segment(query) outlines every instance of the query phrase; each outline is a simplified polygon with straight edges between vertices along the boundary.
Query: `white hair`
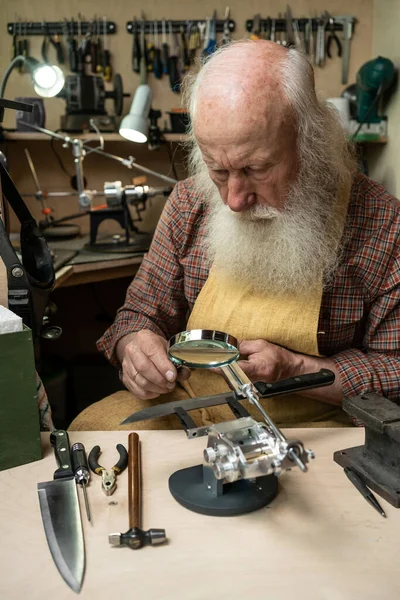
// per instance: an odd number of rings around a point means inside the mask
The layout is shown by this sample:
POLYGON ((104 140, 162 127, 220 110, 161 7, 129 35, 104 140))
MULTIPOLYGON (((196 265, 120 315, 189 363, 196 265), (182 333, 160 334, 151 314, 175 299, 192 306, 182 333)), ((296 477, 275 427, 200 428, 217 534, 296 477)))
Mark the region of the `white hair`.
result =
POLYGON ((187 144, 189 169, 198 190, 213 207, 208 229, 209 259, 234 276, 249 274, 256 288, 287 290, 306 288, 324 273, 324 282, 328 283, 337 266, 340 255, 340 241, 342 236, 346 211, 339 199, 343 194, 348 197, 356 165, 352 150, 335 109, 317 97, 315 92, 313 70, 306 56, 294 49, 287 50, 281 59, 274 59, 274 67, 279 77, 278 83, 293 115, 296 132, 299 172, 287 195, 285 210, 276 219, 262 218, 262 207, 255 206, 244 214, 234 214, 222 203, 215 185, 210 178, 194 134, 194 123, 199 89, 228 76, 224 61, 217 58, 225 54, 227 59, 232 45, 236 49, 229 58, 229 66, 236 72, 243 69, 243 61, 257 42, 250 40, 239 40, 219 49, 203 64, 198 74, 187 76, 184 85, 184 101, 190 114, 189 137, 187 144), (252 268, 246 268, 246 261, 252 268))

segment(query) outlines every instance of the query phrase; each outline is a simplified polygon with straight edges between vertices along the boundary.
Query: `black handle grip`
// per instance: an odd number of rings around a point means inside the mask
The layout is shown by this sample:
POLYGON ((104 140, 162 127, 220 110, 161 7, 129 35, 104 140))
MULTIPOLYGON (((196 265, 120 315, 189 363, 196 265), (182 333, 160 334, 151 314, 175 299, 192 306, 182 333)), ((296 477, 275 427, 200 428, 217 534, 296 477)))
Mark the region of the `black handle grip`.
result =
POLYGON ((158 48, 154 48, 153 72, 157 79, 161 79, 163 74, 163 66, 161 58, 161 50, 158 48))
POLYGON ((75 39, 71 38, 68 43, 68 54, 69 60, 70 70, 74 73, 78 71, 78 66, 77 47, 77 43, 75 39))
POLYGON ((333 372, 327 369, 321 369, 320 371, 297 376, 272 383, 258 382, 254 384, 261 397, 269 397, 298 392, 309 389, 331 385, 335 381, 335 376, 333 372))
POLYGON ((78 483, 82 483, 82 482, 86 485, 90 479, 89 467, 88 464, 84 445, 80 442, 73 444, 71 449, 72 465, 75 476, 78 483))
POLYGON ((64 430, 54 430, 50 436, 50 440, 53 447, 57 463, 59 467, 54 473, 54 479, 74 478, 74 474, 71 459, 69 438, 67 432, 64 430))
POLYGON ((133 40, 132 61, 132 70, 137 73, 140 73, 140 68, 141 54, 142 56, 139 37, 138 33, 135 33, 134 36, 133 40))
POLYGON ((89 454, 89 455, 88 459, 90 468, 94 473, 98 474, 98 471, 105 469, 98 463, 98 459, 101 451, 99 445, 95 445, 92 449, 89 454))
POLYGON ((128 453, 126 449, 122 444, 118 444, 116 447, 118 452, 119 452, 120 457, 113 469, 116 473, 119 473, 123 471, 126 467, 128 463, 128 453))
POLYGON ((170 83, 170 87, 173 92, 178 93, 180 92, 180 88, 181 82, 178 70, 178 56, 170 56, 168 60, 169 77, 170 83))
POLYGON ((167 75, 169 72, 169 48, 167 43, 163 43, 162 46, 162 54, 161 56, 163 73, 167 75))

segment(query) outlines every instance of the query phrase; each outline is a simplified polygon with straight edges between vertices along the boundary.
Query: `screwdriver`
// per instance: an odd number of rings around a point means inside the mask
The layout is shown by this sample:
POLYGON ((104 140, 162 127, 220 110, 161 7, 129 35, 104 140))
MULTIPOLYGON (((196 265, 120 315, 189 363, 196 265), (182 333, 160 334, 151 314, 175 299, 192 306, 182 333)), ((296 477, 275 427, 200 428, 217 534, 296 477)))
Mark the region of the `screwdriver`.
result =
POLYGON ((110 51, 108 50, 107 31, 107 18, 105 15, 103 18, 103 74, 103 78, 106 82, 110 82, 112 78, 112 70, 110 58, 110 51))
POLYGON ((161 79, 163 72, 163 67, 161 57, 161 50, 159 46, 158 25, 158 20, 154 24, 153 32, 154 44, 153 68, 153 73, 157 79, 161 79))
POLYGON ((170 50, 170 54, 168 60, 168 66, 170 85, 171 90, 176 93, 179 93, 181 84, 179 72, 178 67, 178 53, 179 47, 176 41, 176 36, 175 39, 175 47, 174 49, 173 28, 172 21, 169 21, 170 50))
POLYGON ((137 73, 140 73, 141 47, 140 45, 139 32, 138 24, 136 18, 136 17, 134 17, 133 22, 133 37, 132 60, 132 70, 137 73))
POLYGON ((83 491, 85 504, 87 517, 88 521, 91 521, 89 506, 87 497, 86 486, 90 480, 90 474, 84 445, 80 442, 73 444, 71 450, 72 464, 76 482, 83 487, 83 491))
POLYGON ((166 32, 166 22, 164 18, 162 21, 162 59, 161 57, 163 68, 163 73, 165 74, 169 74, 169 49, 167 41, 166 32))

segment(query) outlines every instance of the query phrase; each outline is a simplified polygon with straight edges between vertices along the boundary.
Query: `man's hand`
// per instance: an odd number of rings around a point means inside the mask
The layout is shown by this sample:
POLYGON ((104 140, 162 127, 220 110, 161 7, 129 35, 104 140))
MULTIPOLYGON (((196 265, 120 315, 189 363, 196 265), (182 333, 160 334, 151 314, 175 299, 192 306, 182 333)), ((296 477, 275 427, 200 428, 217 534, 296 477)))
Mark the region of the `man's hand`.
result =
POLYGON ((298 394, 335 405, 342 405, 343 393, 339 375, 333 360, 329 358, 305 355, 296 353, 277 345, 270 343, 265 340, 259 339, 240 342, 239 348, 242 359, 237 362, 246 375, 254 382, 258 381, 271 382, 308 373, 313 373, 325 368, 334 372, 336 381, 330 386, 302 392, 298 394))
POLYGON ((302 355, 294 353, 280 346, 268 342, 265 340, 259 339, 240 342, 239 347, 240 354, 242 358, 238 363, 247 376, 253 381, 260 381, 271 382, 301 374, 302 364, 302 355), (246 357, 245 361, 242 357, 246 357))
MULTIPOLYGON (((149 330, 143 330, 139 332, 130 334, 120 340, 117 346, 117 354, 122 366, 122 381, 129 391, 140 399, 152 399, 169 392, 175 387, 178 376, 177 369, 169 359, 167 355, 168 342, 162 337, 149 330)), ((190 376, 190 369, 183 368, 179 370, 179 379, 184 380, 190 376)))

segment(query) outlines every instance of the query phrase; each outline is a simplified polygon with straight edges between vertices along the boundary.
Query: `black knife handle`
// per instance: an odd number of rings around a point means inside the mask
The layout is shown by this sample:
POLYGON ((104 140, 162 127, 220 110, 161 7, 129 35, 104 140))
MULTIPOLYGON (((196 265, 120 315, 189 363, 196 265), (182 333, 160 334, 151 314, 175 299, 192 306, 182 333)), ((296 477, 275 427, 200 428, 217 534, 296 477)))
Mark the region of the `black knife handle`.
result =
POLYGON ((53 447, 57 463, 59 467, 54 473, 54 479, 74 478, 74 472, 72 467, 69 438, 67 432, 64 430, 54 430, 50 436, 50 440, 53 447))
POLYGON ((335 379, 335 374, 331 371, 327 369, 321 369, 320 371, 297 376, 281 380, 273 383, 257 382, 254 384, 261 397, 269 397, 302 391, 309 389, 331 385, 335 379))

